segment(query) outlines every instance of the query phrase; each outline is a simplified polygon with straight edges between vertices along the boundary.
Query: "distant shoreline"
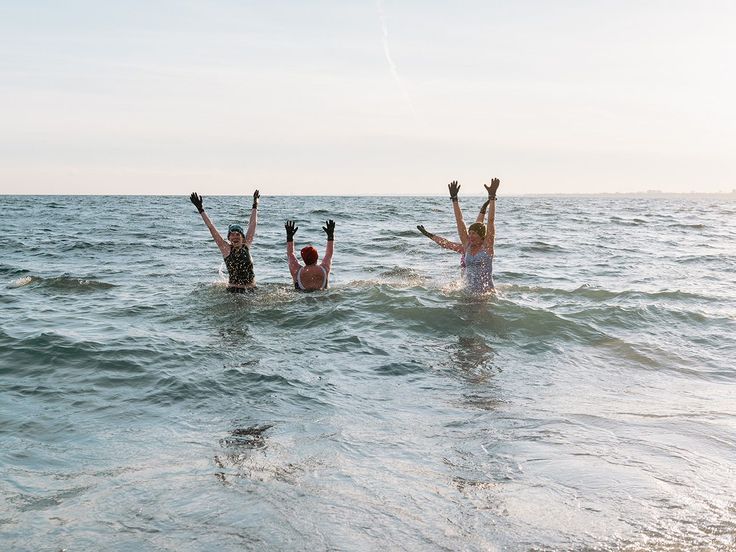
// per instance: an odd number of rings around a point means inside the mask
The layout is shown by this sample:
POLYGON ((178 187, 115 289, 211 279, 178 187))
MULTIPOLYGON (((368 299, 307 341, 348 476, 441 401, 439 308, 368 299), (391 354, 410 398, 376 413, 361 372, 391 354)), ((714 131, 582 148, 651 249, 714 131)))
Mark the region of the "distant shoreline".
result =
POLYGON ((570 193, 548 194, 521 194, 516 197, 579 197, 624 198, 682 198, 686 197, 690 198, 695 197, 711 198, 715 197, 722 198, 732 198, 736 199, 736 190, 729 192, 660 192, 656 191, 650 192, 625 192, 603 193, 570 193))

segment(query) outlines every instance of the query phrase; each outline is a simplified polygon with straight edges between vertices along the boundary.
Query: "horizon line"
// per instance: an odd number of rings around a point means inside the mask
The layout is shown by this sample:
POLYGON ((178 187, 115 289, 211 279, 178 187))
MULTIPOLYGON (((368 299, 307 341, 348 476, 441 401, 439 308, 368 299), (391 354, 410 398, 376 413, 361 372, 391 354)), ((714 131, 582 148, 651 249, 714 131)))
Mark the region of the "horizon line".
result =
MULTIPOLYGON (((640 197, 683 196, 736 196, 736 188, 731 191, 705 192, 690 191, 686 192, 651 191, 637 192, 570 192, 548 193, 519 193, 499 196, 503 197, 617 197, 635 196, 640 197)), ((21 196, 31 197, 36 196, 42 196, 117 197, 173 197, 185 196, 189 194, 151 193, 142 194, 128 193, 0 193, 0 197, 21 196)), ((446 194, 429 194, 425 195, 413 194, 295 194, 273 193, 260 197, 406 197, 446 197, 446 194)), ((250 197, 251 194, 231 194, 215 193, 206 195, 209 197, 250 197)), ((486 196, 480 194, 470 194, 463 197, 481 198, 486 196)))

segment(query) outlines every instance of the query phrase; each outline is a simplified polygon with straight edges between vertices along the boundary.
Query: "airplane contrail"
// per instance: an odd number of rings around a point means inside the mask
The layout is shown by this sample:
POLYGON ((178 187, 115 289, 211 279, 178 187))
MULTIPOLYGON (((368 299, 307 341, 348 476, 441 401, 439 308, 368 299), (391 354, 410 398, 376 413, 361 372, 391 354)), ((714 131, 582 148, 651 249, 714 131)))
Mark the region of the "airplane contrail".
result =
POLYGON ((385 16, 381 0, 376 0, 376 3, 383 34, 383 44, 385 56, 389 65, 390 70, 395 81, 413 115, 414 119, 418 122, 417 114, 410 96, 403 83, 398 73, 396 65, 392 59, 389 44, 388 30, 385 16))

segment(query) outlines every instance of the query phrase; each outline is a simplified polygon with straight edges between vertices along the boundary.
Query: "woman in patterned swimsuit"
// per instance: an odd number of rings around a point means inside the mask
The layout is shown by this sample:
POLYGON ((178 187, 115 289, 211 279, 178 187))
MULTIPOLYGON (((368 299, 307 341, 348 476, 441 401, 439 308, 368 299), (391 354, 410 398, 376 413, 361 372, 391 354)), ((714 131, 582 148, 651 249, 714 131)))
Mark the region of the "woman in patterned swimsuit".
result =
MULTIPOLYGON (((453 243, 444 237, 433 234, 425 229, 424 225, 417 225, 417 229, 424 235, 429 238, 441 247, 446 249, 455 250, 453 243)), ((487 210, 490 200, 486 200, 482 205, 475 221, 477 223, 482 223, 485 218, 487 210)), ((460 265, 462 269, 465 269, 465 257, 463 253, 460 258, 460 265)))
POLYGON ((250 253, 250 247, 254 238, 257 224, 257 211, 260 194, 257 189, 253 195, 253 204, 247 232, 244 232, 242 226, 238 224, 233 224, 228 227, 227 241, 224 240, 215 227, 204 210, 202 202, 202 197, 195 193, 191 193, 190 200, 198 210, 222 254, 229 273, 229 280, 227 290, 234 293, 242 293, 255 288, 255 278, 252 259, 250 253))
POLYGON ((463 260, 464 274, 467 290, 477 293, 483 293, 494 289, 494 285, 492 273, 492 262, 494 253, 495 231, 495 212, 496 192, 500 183, 499 179, 493 178, 490 185, 484 185, 488 193, 488 214, 487 225, 480 222, 473 223, 466 229, 458 200, 458 193, 461 186, 455 181, 451 182, 448 186, 455 216, 457 228, 461 243, 456 243, 427 232, 422 225, 417 227, 421 232, 442 247, 463 254, 463 260))

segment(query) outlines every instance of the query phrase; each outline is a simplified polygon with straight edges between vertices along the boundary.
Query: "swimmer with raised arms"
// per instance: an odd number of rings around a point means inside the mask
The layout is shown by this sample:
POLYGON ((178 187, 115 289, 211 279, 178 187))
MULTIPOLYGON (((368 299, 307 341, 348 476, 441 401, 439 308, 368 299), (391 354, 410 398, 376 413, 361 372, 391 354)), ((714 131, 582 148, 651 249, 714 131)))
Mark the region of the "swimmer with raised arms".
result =
POLYGON ((495 233, 495 213, 496 193, 500 183, 499 179, 493 178, 490 185, 483 185, 488 193, 487 210, 488 214, 487 225, 479 221, 472 224, 466 229, 458 199, 458 193, 461 186, 455 181, 451 182, 448 186, 455 216, 458 233, 461 243, 454 242, 430 233, 421 225, 417 227, 421 232, 442 247, 463 254, 463 261, 465 282, 468 290, 477 293, 483 293, 494 289, 494 285, 492 273, 492 262, 494 253, 495 233))
POLYGON ((225 241, 209 218, 203 207, 203 197, 193 192, 190 196, 190 200, 196 207, 221 252, 228 270, 229 279, 227 290, 233 293, 241 293, 255 289, 255 280, 254 269, 250 249, 255 235, 257 223, 257 210, 260 196, 259 191, 255 189, 250 219, 246 233, 240 224, 231 224, 228 228, 227 241, 225 241))
MULTIPOLYGON (((446 238, 432 233, 426 230, 426 228, 422 225, 417 225, 417 229, 424 235, 441 247, 452 250, 457 250, 455 246, 458 245, 446 238)), ((482 205, 476 219, 475 223, 482 223, 485 218, 487 210, 490 200, 486 200, 482 205)), ((461 268, 465 269, 465 260, 464 255, 461 255, 460 260, 461 268)), ((466 234, 467 236, 467 229, 466 234)))
POLYGON ((302 248, 300 252, 305 265, 301 264, 295 256, 293 239, 298 229, 294 221, 287 221, 285 225, 287 245, 287 258, 290 271, 296 290, 305 291, 311 291, 327 289, 329 282, 329 277, 334 249, 334 236, 335 224, 334 220, 328 220, 322 229, 327 234, 327 244, 324 257, 321 263, 317 264, 319 257, 317 250, 312 245, 302 248))

